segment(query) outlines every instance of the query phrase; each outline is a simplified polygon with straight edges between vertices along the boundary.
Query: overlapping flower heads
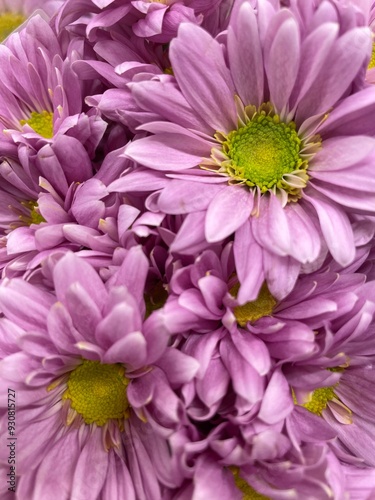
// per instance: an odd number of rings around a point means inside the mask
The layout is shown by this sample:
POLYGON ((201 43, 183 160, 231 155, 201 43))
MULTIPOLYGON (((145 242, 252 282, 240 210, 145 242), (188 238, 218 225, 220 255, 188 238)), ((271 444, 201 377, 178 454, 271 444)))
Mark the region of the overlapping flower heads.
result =
POLYGON ((375 10, 372 0, 79 0, 38 1, 0 2, 0 128, 0 362, 1 498, 40 500, 180 500, 249 499, 369 500, 375 497, 375 244, 375 89, 373 41, 375 10), (16 393, 14 486, 5 480, 9 471, 7 439, 8 416, 7 387, 16 393))

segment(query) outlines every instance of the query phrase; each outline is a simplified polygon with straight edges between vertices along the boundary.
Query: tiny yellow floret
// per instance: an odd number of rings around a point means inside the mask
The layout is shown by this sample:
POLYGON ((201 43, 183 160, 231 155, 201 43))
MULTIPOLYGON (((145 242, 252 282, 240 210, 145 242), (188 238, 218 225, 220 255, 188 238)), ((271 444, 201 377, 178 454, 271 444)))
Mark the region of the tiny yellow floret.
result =
POLYGON ((239 469, 236 467, 230 467, 234 477, 236 486, 243 494, 242 500, 270 500, 270 498, 263 495, 252 488, 245 480, 241 478, 239 469))
POLYGON ((28 124, 35 132, 48 139, 53 137, 53 113, 46 111, 42 111, 42 113, 32 112, 31 117, 27 120, 23 120, 25 119, 20 120, 20 124, 22 125, 28 124))
MULTIPOLYGON (((272 315, 274 309, 277 303, 276 299, 270 293, 266 283, 264 283, 261 288, 256 300, 248 302, 243 305, 234 307, 233 312, 239 325, 244 327, 248 322, 252 323, 263 317, 272 315)), ((240 284, 235 284, 230 290, 230 294, 236 298, 240 284)))
POLYGON ((375 43, 373 43, 372 48, 372 53, 370 61, 368 65, 368 69, 370 69, 375 68, 375 43))
POLYGON ((336 397, 334 391, 334 387, 322 387, 324 388, 319 388, 315 390, 312 394, 310 401, 302 405, 304 407, 311 412, 317 414, 315 415, 321 416, 323 411, 327 406, 327 403, 336 397))
POLYGON ((29 226, 32 224, 39 224, 43 222, 46 222, 44 218, 40 213, 38 209, 38 203, 35 201, 26 201, 20 203, 25 207, 30 210, 30 211, 29 215, 20 215, 19 218, 22 222, 29 226))

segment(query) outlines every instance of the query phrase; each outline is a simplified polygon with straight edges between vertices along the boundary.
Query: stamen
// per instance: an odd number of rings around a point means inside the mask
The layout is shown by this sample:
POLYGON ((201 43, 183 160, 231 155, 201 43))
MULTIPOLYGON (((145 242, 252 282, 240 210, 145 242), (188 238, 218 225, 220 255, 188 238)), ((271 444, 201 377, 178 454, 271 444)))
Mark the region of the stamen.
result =
MULTIPOLYGON (((321 417, 323 412, 328 406, 340 423, 347 424, 352 424, 352 411, 343 403, 341 401, 335 392, 335 390, 339 384, 337 382, 334 386, 324 387, 315 389, 310 395, 309 401, 301 405, 309 411, 321 417)), ((299 405, 293 390, 292 391, 292 396, 295 404, 299 405)), ((334 371, 331 368, 330 371, 334 371)))
MULTIPOLYGON (((264 283, 261 288, 256 300, 248 302, 243 305, 234 307, 233 312, 240 326, 245 326, 248 322, 252 323, 263 317, 272 315, 274 309, 277 303, 276 299, 270 293, 266 283, 264 283)), ((238 282, 230 290, 230 294, 235 297, 237 296, 240 285, 238 282)))
POLYGON ((327 406, 328 402, 334 399, 336 396, 334 392, 334 387, 322 387, 324 388, 319 388, 314 391, 311 396, 310 401, 302 405, 304 407, 311 412, 317 415, 321 416, 323 411, 327 406))
POLYGON ((21 203, 25 208, 29 210, 29 215, 24 215, 26 214, 19 215, 19 219, 25 224, 29 226, 32 224, 39 224, 43 222, 46 222, 42 215, 39 212, 38 207, 38 203, 34 201, 28 201, 26 202, 21 202, 21 203))

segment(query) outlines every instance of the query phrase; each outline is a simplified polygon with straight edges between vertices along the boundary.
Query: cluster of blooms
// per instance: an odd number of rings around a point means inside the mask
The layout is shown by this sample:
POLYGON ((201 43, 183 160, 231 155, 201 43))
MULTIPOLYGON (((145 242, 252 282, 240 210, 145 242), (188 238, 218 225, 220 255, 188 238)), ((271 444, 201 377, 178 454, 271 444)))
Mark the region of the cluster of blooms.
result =
POLYGON ((363 500, 375 498, 375 47, 375 1, 361 0, 0 0, 0 436, 0 498, 26 500, 262 500, 363 500), (7 388, 15 392, 15 467, 9 459, 9 402, 7 388))

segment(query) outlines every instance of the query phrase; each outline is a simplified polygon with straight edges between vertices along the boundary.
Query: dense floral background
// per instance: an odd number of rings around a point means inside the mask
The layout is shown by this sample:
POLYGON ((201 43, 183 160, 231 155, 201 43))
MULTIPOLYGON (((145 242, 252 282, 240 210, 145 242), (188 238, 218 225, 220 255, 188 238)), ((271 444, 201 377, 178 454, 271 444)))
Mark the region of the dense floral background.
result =
POLYGON ((0 497, 5 500, 264 500, 372 500, 375 496, 375 184, 375 2, 363 0, 0 0, 0 458, 0 497))

